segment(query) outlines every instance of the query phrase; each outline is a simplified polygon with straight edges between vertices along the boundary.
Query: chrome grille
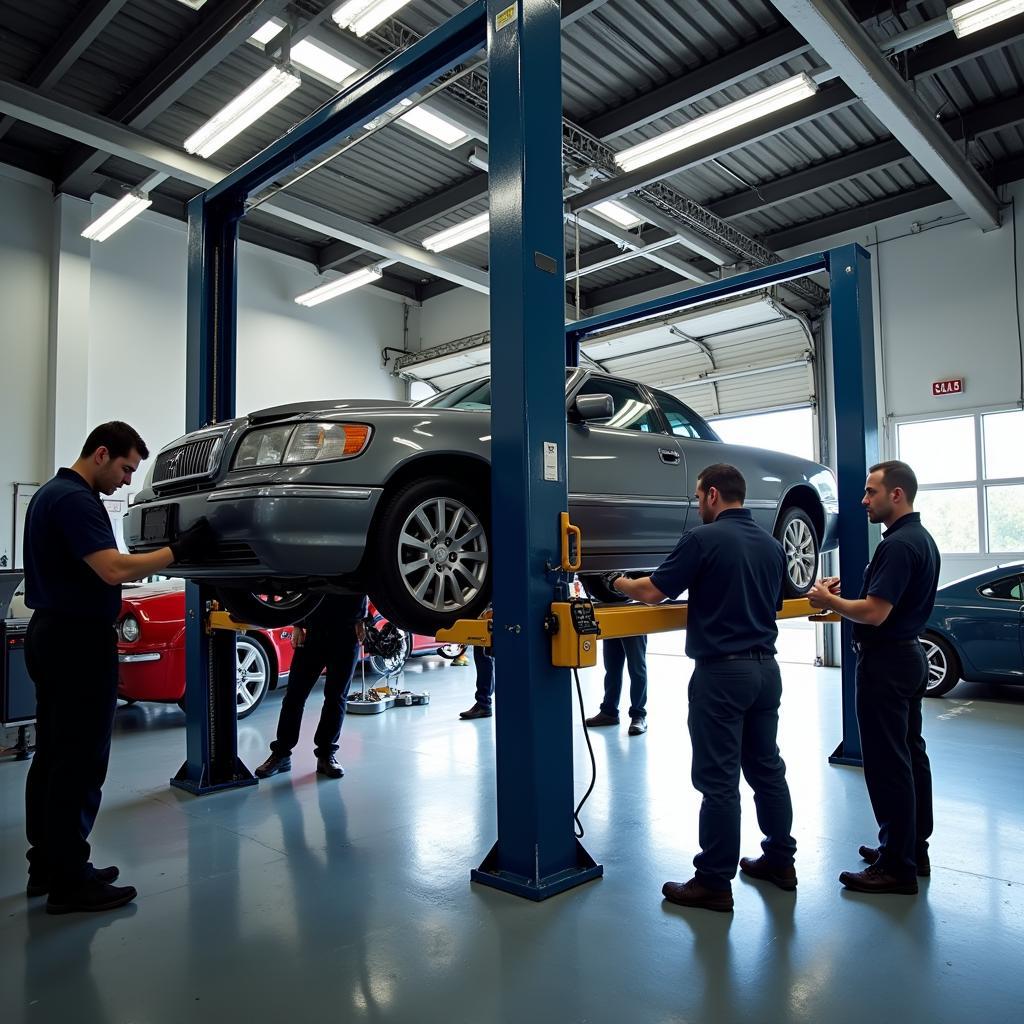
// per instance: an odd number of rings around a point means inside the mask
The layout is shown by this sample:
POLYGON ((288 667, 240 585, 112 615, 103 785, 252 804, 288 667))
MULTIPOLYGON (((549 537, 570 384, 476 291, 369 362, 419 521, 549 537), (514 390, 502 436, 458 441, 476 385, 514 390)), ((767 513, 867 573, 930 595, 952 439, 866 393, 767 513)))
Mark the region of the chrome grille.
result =
POLYGON ((198 476, 203 476, 214 471, 218 467, 210 464, 211 457, 221 441, 221 435, 211 435, 188 442, 158 454, 153 480, 153 484, 198 476))

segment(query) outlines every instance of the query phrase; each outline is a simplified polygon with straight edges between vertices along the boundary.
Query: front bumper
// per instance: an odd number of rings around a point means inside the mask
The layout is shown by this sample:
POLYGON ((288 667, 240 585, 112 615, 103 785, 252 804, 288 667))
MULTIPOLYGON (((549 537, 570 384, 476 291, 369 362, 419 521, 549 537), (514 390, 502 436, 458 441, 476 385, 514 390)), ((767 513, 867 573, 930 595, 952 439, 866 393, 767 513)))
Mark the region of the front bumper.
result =
POLYGON ((227 487, 147 501, 132 506, 124 519, 124 538, 131 551, 153 550, 159 543, 143 542, 142 522, 145 511, 172 505, 178 533, 206 516, 217 536, 218 548, 213 558, 200 565, 175 565, 173 574, 188 578, 219 579, 242 577, 278 577, 287 578, 343 575, 354 571, 362 559, 372 519, 383 488, 293 484, 263 484, 252 486, 227 487))

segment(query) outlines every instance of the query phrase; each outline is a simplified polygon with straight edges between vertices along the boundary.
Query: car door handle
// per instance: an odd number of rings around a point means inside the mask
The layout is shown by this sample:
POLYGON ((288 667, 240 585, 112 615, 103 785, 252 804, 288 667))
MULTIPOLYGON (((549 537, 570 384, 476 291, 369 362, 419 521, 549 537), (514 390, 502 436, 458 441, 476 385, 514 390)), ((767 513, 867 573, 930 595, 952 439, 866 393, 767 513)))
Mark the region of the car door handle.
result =
POLYGON ((681 456, 679 452, 671 449, 659 448, 658 452, 661 462, 672 465, 678 465, 681 460, 681 456))

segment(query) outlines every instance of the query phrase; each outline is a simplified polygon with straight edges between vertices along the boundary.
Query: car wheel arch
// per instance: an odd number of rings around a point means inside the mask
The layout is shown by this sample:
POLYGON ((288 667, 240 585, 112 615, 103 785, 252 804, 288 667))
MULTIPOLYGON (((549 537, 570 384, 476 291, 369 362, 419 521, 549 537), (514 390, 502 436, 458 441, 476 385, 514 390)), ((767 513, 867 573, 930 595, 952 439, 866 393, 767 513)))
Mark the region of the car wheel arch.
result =
POLYGON ((777 528, 782 518, 789 509, 794 507, 799 508, 809 516, 816 533, 819 548, 823 541, 825 530, 824 508, 818 495, 810 485, 798 483, 791 486, 781 497, 778 506, 775 520, 773 524, 773 534, 777 528))

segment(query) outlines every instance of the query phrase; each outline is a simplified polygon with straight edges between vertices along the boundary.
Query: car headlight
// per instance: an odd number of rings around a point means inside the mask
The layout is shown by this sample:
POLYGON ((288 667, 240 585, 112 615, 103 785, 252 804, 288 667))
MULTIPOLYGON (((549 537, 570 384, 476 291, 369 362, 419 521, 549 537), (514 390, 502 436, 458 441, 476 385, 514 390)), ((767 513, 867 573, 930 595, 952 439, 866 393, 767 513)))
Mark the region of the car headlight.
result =
POLYGON ((119 623, 118 630, 121 638, 124 642, 131 643, 137 641, 140 635, 140 629, 138 621, 133 615, 128 615, 119 623))
POLYGON ((234 469, 249 468, 280 464, 294 427, 289 425, 251 431, 243 439, 236 453, 233 464, 234 469))
POLYGON ((370 427, 364 424, 324 422, 300 423, 296 428, 285 453, 284 462, 289 463, 319 462, 350 458, 360 454, 367 446, 371 432, 370 427))

